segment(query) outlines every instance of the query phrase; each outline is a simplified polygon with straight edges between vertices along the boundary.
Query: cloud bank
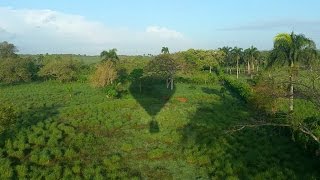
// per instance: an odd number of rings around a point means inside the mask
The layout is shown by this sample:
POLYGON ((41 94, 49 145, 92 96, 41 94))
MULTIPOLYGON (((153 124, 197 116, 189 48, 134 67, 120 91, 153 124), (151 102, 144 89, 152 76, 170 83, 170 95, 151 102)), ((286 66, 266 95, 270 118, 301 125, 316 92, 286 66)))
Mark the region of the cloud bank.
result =
POLYGON ((65 53, 88 54, 97 54, 105 49, 113 48, 117 48, 121 54, 130 54, 159 53, 162 46, 168 46, 173 51, 189 48, 190 41, 183 33, 164 27, 152 25, 140 30, 132 30, 128 28, 114 27, 110 27, 103 23, 89 20, 84 17, 79 15, 69 14, 51 10, 21 9, 15 9, 7 7, 0 7, 0 41, 9 41, 16 44, 21 53, 65 53))

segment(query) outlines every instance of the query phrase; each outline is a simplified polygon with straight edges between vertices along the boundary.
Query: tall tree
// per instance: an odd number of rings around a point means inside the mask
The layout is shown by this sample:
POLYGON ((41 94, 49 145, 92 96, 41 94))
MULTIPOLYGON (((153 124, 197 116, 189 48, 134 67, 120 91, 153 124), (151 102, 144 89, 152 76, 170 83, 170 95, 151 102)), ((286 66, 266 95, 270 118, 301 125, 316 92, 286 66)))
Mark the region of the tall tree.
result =
POLYGON ((274 47, 272 51, 276 55, 275 58, 271 59, 272 64, 277 61, 285 60, 288 64, 291 69, 290 72, 289 76, 290 88, 289 108, 290 112, 293 112, 294 108, 294 88, 293 81, 294 75, 293 70, 296 62, 301 61, 302 57, 306 53, 315 52, 310 50, 316 50, 316 46, 314 42, 314 41, 306 37, 302 34, 296 34, 293 32, 291 33, 280 33, 275 36, 274 41, 274 47), (277 57, 282 57, 281 56, 285 58, 279 58, 277 57))
POLYGON ((233 63, 231 59, 231 52, 232 48, 227 46, 223 46, 225 47, 219 48, 220 51, 224 52, 224 57, 222 63, 223 66, 229 67, 229 72, 231 75, 231 67, 233 63))
POLYGON ((234 47, 231 51, 233 57, 236 61, 237 76, 237 80, 239 77, 239 62, 242 56, 243 52, 242 48, 234 47))
POLYGON ((17 57, 16 52, 18 52, 18 50, 14 44, 9 43, 6 41, 2 42, 0 44, 0 58, 4 58, 17 57))
POLYGON ((224 52, 223 52, 219 50, 218 51, 212 50, 200 50, 198 54, 199 58, 199 63, 203 69, 203 67, 209 67, 209 71, 210 75, 212 73, 212 69, 213 67, 217 67, 221 61, 224 57, 224 52))
POLYGON ((100 53, 100 57, 101 57, 103 62, 108 61, 110 61, 115 62, 119 60, 119 58, 117 54, 117 49, 113 48, 114 49, 111 49, 107 51, 105 50, 100 53))
POLYGON ((157 56, 152 60, 149 63, 146 67, 146 71, 149 75, 161 78, 165 78, 167 87, 168 88, 170 87, 171 90, 173 90, 174 82, 174 76, 176 72, 178 67, 175 61, 170 54, 161 54, 157 56))
POLYGON ((244 58, 247 64, 247 69, 248 75, 250 75, 252 79, 252 72, 256 71, 255 70, 255 64, 257 64, 257 60, 259 56, 259 52, 257 48, 252 46, 249 48, 244 50, 244 57, 246 58, 244 58))
POLYGON ((165 54, 169 54, 169 48, 167 47, 162 47, 161 52, 161 53, 165 54))

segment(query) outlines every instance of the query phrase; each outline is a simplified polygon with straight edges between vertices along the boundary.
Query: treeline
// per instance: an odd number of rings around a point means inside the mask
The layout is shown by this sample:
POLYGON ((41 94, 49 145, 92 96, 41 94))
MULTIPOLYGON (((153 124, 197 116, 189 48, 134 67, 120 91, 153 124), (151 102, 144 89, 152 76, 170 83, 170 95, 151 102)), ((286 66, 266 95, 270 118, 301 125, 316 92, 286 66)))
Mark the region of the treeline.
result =
MULTIPOLYGON (((146 67, 148 63, 155 59, 158 59, 157 63, 166 56, 172 60, 170 67, 176 69, 176 73, 181 77, 185 77, 185 75, 190 75, 189 78, 195 77, 195 81, 201 81, 204 79, 210 80, 209 75, 199 75, 199 73, 206 71, 210 73, 220 67, 228 68, 231 73, 235 67, 237 61, 233 61, 238 58, 238 65, 242 66, 245 61, 249 64, 248 69, 252 66, 250 73, 255 71, 255 66, 258 72, 259 70, 260 64, 264 64, 265 60, 261 60, 260 52, 255 48, 251 47, 238 57, 236 53, 236 47, 234 48, 225 47, 218 50, 199 50, 191 49, 184 51, 170 54, 168 49, 164 51, 167 47, 163 47, 160 56, 118 56, 115 48, 108 51, 103 51, 100 56, 100 60, 95 57, 88 60, 91 63, 86 63, 86 56, 72 55, 51 55, 47 54, 43 55, 34 55, 30 56, 24 55, 17 55, 18 50, 14 45, 7 42, 2 42, 0 45, 1 50, 0 55, 0 60, 1 66, 0 73, 0 82, 7 84, 11 84, 41 80, 58 80, 62 82, 67 82, 80 80, 81 81, 89 80, 90 72, 92 76, 94 70, 99 68, 102 63, 111 61, 115 67, 119 77, 123 78, 119 70, 123 73, 124 69, 128 75, 135 69, 142 69, 146 67), (251 49, 255 50, 250 55, 245 53, 251 49)), ((158 70, 149 68, 150 74, 151 74, 158 70)), ((162 72, 167 70, 169 67, 166 69, 161 69, 162 72)), ((238 73, 241 73, 240 68, 238 73)), ((182 80, 184 78, 177 78, 182 80)), ((167 61, 161 62, 166 63, 167 61)))

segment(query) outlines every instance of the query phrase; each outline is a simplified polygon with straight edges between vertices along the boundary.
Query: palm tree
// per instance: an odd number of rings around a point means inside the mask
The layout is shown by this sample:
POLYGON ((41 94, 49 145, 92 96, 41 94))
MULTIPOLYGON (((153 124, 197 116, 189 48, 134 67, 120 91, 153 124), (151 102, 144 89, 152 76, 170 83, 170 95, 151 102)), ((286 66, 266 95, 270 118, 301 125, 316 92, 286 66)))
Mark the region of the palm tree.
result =
POLYGON ((236 61, 237 76, 237 80, 239 77, 239 60, 240 60, 243 53, 242 48, 234 47, 231 51, 232 54, 236 61))
POLYGON ((118 59, 119 61, 119 58, 117 54, 117 49, 113 48, 114 49, 111 49, 107 51, 105 51, 105 50, 100 53, 100 57, 102 58, 102 61, 106 61, 111 60, 109 61, 116 62, 118 59))
POLYGON ((250 64, 251 60, 250 53, 250 49, 249 48, 244 50, 244 56, 243 54, 245 62, 247 63, 247 74, 250 75, 251 73, 251 65, 250 64))
POLYGON ((252 79, 252 74, 251 69, 254 73, 255 67, 255 63, 257 63, 258 55, 259 57, 259 52, 257 48, 252 46, 249 48, 244 50, 244 56, 247 63, 247 69, 248 75, 250 75, 252 79))
POLYGON ((161 53, 165 54, 169 54, 169 48, 167 47, 162 47, 161 52, 161 53))
POLYGON ((311 50, 315 50, 316 48, 314 41, 306 37, 302 34, 295 34, 293 31, 291 34, 287 33, 280 33, 276 35, 274 39, 274 43, 273 54, 276 54, 275 58, 271 59, 271 61, 272 65, 275 61, 284 60, 287 62, 291 69, 289 76, 290 78, 290 93, 289 108, 290 112, 293 112, 294 106, 294 96, 293 75, 293 68, 296 62, 301 61, 301 56, 311 50), (285 58, 277 58, 282 55, 285 58))

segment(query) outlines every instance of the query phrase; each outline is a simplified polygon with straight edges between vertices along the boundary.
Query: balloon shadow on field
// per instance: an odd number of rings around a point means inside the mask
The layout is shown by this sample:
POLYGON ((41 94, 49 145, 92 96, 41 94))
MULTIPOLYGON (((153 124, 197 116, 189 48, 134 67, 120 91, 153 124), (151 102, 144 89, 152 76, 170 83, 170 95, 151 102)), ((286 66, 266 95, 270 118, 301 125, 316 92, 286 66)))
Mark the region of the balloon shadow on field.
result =
POLYGON ((152 133, 156 133, 160 131, 160 129, 158 121, 156 120, 156 116, 171 98, 175 92, 176 88, 174 86, 173 90, 167 88, 165 82, 165 80, 150 78, 142 78, 132 82, 129 88, 129 90, 132 95, 135 99, 144 109, 151 117, 151 121, 149 123, 149 132, 152 133))

